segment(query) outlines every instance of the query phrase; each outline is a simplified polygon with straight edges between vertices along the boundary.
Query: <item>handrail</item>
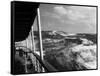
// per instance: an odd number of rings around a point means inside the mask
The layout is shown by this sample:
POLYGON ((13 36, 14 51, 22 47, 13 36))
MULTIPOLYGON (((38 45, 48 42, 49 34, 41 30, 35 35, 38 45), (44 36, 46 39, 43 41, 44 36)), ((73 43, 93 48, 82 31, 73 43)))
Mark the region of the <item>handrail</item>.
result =
POLYGON ((27 49, 28 50, 30 51, 24 51, 22 52, 28 53, 32 53, 34 55, 41 65, 42 67, 43 65, 43 69, 44 68, 46 72, 57 72, 58 70, 51 65, 48 61, 44 60, 41 61, 40 56, 34 53, 33 53, 31 49, 24 46, 15 46, 18 47, 22 47, 27 49))

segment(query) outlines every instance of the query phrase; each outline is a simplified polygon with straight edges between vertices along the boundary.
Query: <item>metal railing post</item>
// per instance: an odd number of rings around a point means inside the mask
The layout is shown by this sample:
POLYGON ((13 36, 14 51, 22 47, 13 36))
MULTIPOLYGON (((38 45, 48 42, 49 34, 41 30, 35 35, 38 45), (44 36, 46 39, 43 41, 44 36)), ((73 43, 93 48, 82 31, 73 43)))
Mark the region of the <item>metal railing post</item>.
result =
MULTIPOLYGON (((40 45, 39 43, 40 49, 40 58, 42 62, 44 60, 43 55, 43 48, 42 44, 43 46, 42 42, 42 38, 41 27, 40 15, 40 11, 38 7, 37 10, 37 24, 39 32, 39 41, 40 45)), ((44 68, 42 66, 42 72, 44 72, 44 68)))
MULTIPOLYGON (((28 73, 27 66, 27 56, 25 52, 24 56, 25 60, 25 73, 28 73)), ((26 47, 28 47, 28 43, 26 38, 26 47)), ((25 51, 27 51, 26 49, 25 51)))
MULTIPOLYGON (((32 46, 32 52, 35 53, 36 49, 35 45, 34 34, 33 25, 31 29, 31 34, 32 46)), ((36 60, 35 56, 34 59, 35 63, 34 61, 35 66, 34 64, 35 67, 35 71, 37 69, 36 60)))

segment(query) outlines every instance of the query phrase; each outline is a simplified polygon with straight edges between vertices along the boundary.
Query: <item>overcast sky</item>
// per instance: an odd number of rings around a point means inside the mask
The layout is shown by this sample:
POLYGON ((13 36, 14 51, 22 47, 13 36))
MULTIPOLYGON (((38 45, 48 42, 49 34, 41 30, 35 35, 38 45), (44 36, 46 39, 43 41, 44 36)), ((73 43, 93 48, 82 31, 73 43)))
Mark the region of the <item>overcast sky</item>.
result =
POLYGON ((96 33, 96 7, 91 7, 77 6, 61 5, 45 4, 41 4, 40 6, 40 10, 41 22, 42 30, 51 30, 64 31, 70 33, 96 33))

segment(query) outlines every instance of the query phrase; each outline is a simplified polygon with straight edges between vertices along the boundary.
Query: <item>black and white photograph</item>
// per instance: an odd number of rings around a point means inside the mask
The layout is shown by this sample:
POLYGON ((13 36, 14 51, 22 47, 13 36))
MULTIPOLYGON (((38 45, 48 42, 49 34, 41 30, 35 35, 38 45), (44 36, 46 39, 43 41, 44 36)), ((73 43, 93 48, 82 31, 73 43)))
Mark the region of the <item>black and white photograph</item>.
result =
POLYGON ((87 5, 66 4, 52 3, 34 2, 16 1, 12 1, 11 4, 11 74, 17 75, 22 74, 33 74, 44 73, 63 72, 78 71, 97 70, 98 64, 98 41, 97 36, 98 38, 98 32, 97 27, 98 29, 97 18, 97 6, 87 5))

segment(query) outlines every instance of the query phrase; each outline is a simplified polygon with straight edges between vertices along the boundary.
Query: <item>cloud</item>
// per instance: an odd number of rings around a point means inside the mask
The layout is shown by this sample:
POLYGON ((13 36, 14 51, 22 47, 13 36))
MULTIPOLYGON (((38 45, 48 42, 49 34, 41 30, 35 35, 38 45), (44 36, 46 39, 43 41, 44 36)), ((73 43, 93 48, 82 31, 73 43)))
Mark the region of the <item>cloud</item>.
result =
POLYGON ((43 23, 46 25, 49 21, 50 23, 51 24, 52 22, 52 25, 50 25, 50 27, 54 27, 54 25, 57 26, 59 26, 59 29, 61 25, 62 27, 63 28, 67 28, 67 30, 65 29, 66 32, 68 29, 69 28, 70 30, 68 31, 74 31, 70 29, 73 28, 77 31, 79 27, 80 28, 79 32, 81 31, 85 32, 86 30, 86 32, 91 31, 89 32, 94 32, 96 31, 95 27, 96 29, 96 8, 94 7, 77 6, 72 6, 58 5, 52 5, 54 6, 50 5, 49 6, 47 5, 48 6, 43 5, 46 6, 42 8, 41 11, 42 14, 41 14, 43 23))
POLYGON ((68 6, 70 7, 66 6, 68 7, 60 6, 55 6, 54 8, 54 12, 59 16, 59 20, 64 23, 68 23, 68 21, 72 24, 76 24, 76 25, 80 23, 80 27, 82 23, 83 24, 85 24, 83 25, 88 27, 86 28, 93 29, 95 26, 96 28, 96 8, 91 7, 77 6, 68 6))
POLYGON ((67 14, 67 10, 62 6, 56 6, 55 8, 54 6, 54 11, 60 15, 66 15, 67 14))
POLYGON ((55 6, 54 8, 54 12, 61 17, 62 15, 62 17, 66 17, 73 20, 77 20, 80 19, 85 18, 85 16, 83 12, 84 12, 84 11, 83 7, 77 6, 70 6, 68 7, 67 5, 67 8, 63 6, 55 6))

